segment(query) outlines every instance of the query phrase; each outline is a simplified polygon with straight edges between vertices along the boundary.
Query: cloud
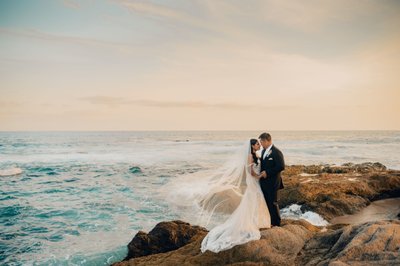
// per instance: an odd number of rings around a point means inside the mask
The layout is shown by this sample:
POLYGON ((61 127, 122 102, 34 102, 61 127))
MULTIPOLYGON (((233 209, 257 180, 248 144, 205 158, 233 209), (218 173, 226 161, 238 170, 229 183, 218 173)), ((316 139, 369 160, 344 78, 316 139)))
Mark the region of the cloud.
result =
POLYGON ((248 30, 243 30, 241 25, 234 20, 230 20, 231 14, 227 13, 223 10, 236 13, 234 14, 240 16, 242 12, 240 8, 234 6, 224 2, 220 3, 221 10, 218 14, 214 10, 215 7, 212 1, 193 1, 188 3, 192 8, 188 10, 179 9, 165 5, 156 4, 149 1, 125 0, 110 0, 113 2, 130 11, 135 15, 158 20, 164 23, 163 25, 170 25, 176 23, 187 26, 189 31, 193 30, 193 28, 200 29, 206 32, 218 35, 218 38, 225 37, 234 37, 248 35, 248 30), (201 10, 200 14, 198 14, 193 10, 201 10))
POLYGON ((194 16, 190 13, 163 5, 153 3, 149 1, 140 1, 118 0, 111 0, 115 3, 127 9, 135 14, 165 21, 172 22, 178 22, 184 24, 201 28, 206 28, 210 30, 214 30, 209 25, 207 21, 200 18, 194 16))
POLYGON ((244 1, 219 1, 211 0, 191 1, 187 4, 192 8, 184 10, 165 4, 163 5, 154 3, 150 1, 128 0, 110 0, 113 2, 129 10, 135 14, 140 16, 144 16, 170 22, 177 22, 215 32, 224 33, 231 35, 247 35, 260 33, 269 28, 273 28, 273 24, 279 25, 294 29, 299 31, 308 33, 320 30, 327 26, 333 22, 340 22, 349 21, 361 17, 384 11, 387 7, 375 1, 363 1, 362 5, 357 0, 339 0, 335 1, 321 0, 311 0, 307 1, 287 0, 286 1, 276 0, 256 1, 258 0, 244 1), (245 22, 253 22, 250 24, 245 22))
MULTIPOLYGON (((383 21, 397 14, 389 9, 394 5, 386 5, 375 1, 365 0, 361 5, 359 1, 349 0, 328 1, 324 0, 292 1, 269 0, 263 1, 254 0, 244 1, 235 1, 195 0, 187 2, 183 5, 175 2, 164 2, 160 4, 150 1, 128 0, 110 0, 116 4, 130 11, 131 15, 137 18, 150 19, 160 23, 154 27, 164 30, 162 43, 173 44, 173 48, 186 45, 193 46, 205 45, 211 47, 217 42, 227 45, 236 44, 244 48, 256 46, 262 47, 266 51, 276 51, 290 54, 297 53, 316 58, 336 58, 343 55, 352 53, 364 44, 384 26, 380 26, 383 21), (366 27, 371 29, 366 31, 366 27)), ((152 36, 160 37, 158 32, 152 36)))
POLYGON ((137 13, 155 16, 159 17, 163 17, 172 19, 183 20, 190 20, 190 17, 186 15, 185 14, 173 9, 162 5, 156 4, 149 2, 138 1, 118 0, 113 0, 113 2, 117 3, 130 10, 137 13))
POLYGON ((116 50, 121 52, 134 51, 132 44, 128 44, 108 41, 99 40, 95 39, 78 37, 74 36, 69 36, 57 34, 50 33, 34 29, 21 30, 17 29, 12 29, 0 27, 0 35, 8 35, 26 38, 30 38, 47 41, 57 42, 65 44, 65 43, 69 44, 78 45, 86 47, 96 47, 109 49, 116 50))
POLYGON ((5 118, 9 116, 22 114, 23 113, 22 109, 25 107, 26 103, 26 102, 17 101, 9 100, 0 100, 0 117, 5 117, 5 118))
POLYGON ((63 0, 63 3, 65 7, 75 9, 80 9, 81 7, 80 3, 76 1, 70 0, 63 0))
POLYGON ((308 32, 312 32, 323 28, 328 22, 339 18, 344 13, 346 5, 351 7, 351 1, 344 2, 339 0, 337 1, 322 1, 318 0, 304 1, 291 1, 269 0, 260 3, 260 6, 258 14, 263 20, 268 21, 301 31, 308 32))
POLYGON ((226 23, 229 17, 243 18, 240 20, 232 20, 229 22, 234 22, 238 21, 237 26, 250 31, 252 27, 246 27, 247 23, 242 22, 246 20, 261 23, 258 25, 266 28, 270 27, 274 24, 283 26, 307 33, 314 32, 322 29, 330 24, 337 22, 345 22, 389 10, 386 6, 376 1, 371 1, 367 0, 362 2, 355 0, 339 0, 335 1, 325 0, 309 0, 305 1, 291 0, 287 0, 283 1, 279 0, 255 0, 235 2, 233 1, 224 1, 204 0, 197 3, 203 4, 214 18, 223 19, 226 23))
POLYGON ((253 105, 230 102, 224 102, 212 103, 200 101, 169 101, 147 100, 146 99, 132 100, 121 97, 101 96, 92 96, 88 97, 82 97, 78 99, 86 101, 92 104, 99 105, 105 105, 110 107, 114 107, 130 105, 134 105, 146 107, 165 108, 206 108, 225 109, 248 110, 254 110, 277 109, 292 109, 296 106, 276 106, 278 105, 270 106, 272 105, 267 106, 259 104, 251 104, 253 105))

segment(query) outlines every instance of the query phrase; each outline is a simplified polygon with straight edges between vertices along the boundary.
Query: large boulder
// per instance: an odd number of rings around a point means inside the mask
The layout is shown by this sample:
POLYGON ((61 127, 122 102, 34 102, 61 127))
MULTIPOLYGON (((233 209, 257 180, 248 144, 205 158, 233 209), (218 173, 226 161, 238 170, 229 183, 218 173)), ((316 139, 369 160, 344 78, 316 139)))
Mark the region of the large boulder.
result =
POLYGON ((125 259, 126 260, 133 258, 175 250, 200 237, 204 236, 208 232, 205 228, 197 226, 193 226, 188 223, 177 220, 176 221, 166 222, 162 222, 156 225, 148 234, 140 230, 134 237, 128 245, 128 254, 125 259))

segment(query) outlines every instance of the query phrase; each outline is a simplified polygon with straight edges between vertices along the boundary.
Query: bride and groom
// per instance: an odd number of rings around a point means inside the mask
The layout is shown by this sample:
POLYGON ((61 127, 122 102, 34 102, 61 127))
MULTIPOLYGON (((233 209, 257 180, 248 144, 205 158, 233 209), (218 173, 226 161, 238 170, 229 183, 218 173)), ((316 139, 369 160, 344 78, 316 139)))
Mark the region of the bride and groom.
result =
POLYGON ((208 250, 215 252, 219 252, 247 242, 253 240, 258 240, 261 236, 259 228, 269 228, 273 226, 280 226, 281 220, 277 198, 278 190, 283 188, 281 173, 285 167, 283 154, 278 148, 273 145, 270 133, 262 133, 259 137, 259 142, 256 138, 246 142, 243 148, 239 153, 238 159, 234 160, 237 165, 226 168, 220 173, 210 180, 209 192, 206 197, 202 197, 201 202, 212 202, 213 210, 220 204, 224 204, 224 200, 215 202, 209 199, 215 199, 215 195, 222 191, 233 191, 240 196, 239 204, 229 217, 223 223, 218 225, 211 229, 201 243, 201 252, 208 250), (260 158, 257 155, 261 145, 263 148, 260 158))

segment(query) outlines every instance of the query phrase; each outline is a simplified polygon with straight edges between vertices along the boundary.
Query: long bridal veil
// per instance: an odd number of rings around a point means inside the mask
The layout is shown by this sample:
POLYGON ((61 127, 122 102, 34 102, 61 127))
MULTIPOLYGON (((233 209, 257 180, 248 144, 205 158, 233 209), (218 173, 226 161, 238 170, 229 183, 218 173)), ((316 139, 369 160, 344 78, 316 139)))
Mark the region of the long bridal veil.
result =
POLYGON ((216 252, 228 249, 236 245, 242 244, 252 240, 260 239, 260 233, 259 228, 270 227, 270 217, 258 180, 251 175, 250 170, 251 165, 248 164, 248 158, 251 147, 249 139, 237 151, 222 167, 212 171, 202 171, 192 174, 179 177, 174 179, 163 187, 160 193, 164 193, 164 197, 173 204, 183 207, 195 207, 198 211, 197 224, 207 226, 213 217, 214 218, 219 214, 224 214, 228 215, 225 221, 221 221, 214 227, 210 231, 203 240, 201 248, 202 252, 209 250, 216 252))

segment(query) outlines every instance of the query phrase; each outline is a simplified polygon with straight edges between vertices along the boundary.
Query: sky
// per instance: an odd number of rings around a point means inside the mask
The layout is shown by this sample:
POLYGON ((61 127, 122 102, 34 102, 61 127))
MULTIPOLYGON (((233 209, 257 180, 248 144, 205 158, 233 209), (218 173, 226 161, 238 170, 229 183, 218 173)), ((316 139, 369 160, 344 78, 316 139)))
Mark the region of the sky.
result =
POLYGON ((400 1, 340 0, 283 1, 279 0, 163 0, 84 0, 80 1, 68 0, 1 0, 0 5, 0 131, 83 130, 334 130, 400 130, 400 1))

